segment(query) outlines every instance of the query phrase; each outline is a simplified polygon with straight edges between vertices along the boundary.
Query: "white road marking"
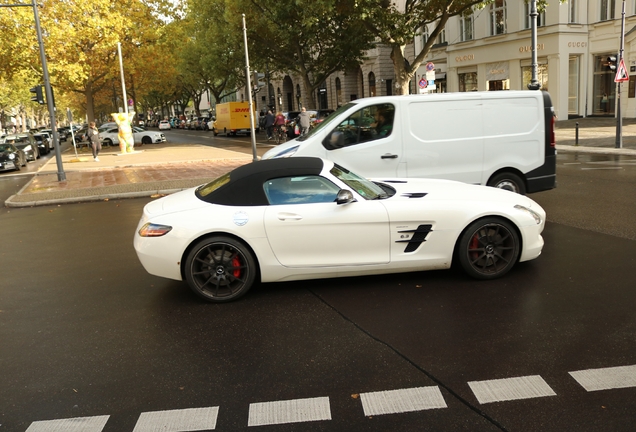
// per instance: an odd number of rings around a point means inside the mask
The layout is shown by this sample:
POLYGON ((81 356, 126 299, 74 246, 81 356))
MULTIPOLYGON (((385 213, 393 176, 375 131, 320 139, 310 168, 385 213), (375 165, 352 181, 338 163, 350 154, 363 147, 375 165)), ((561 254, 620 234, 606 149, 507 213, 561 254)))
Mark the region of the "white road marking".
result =
POLYGON ((219 407, 208 407, 204 408, 193 408, 187 409, 146 412, 141 414, 135 426, 133 432, 185 432, 207 430, 215 429, 218 415, 219 407))
POLYGON ((633 387, 636 387, 636 364, 629 366, 625 366, 605 368, 592 369, 568 372, 587 392, 593 391, 633 387))
POLYGON ((326 420, 331 420, 331 415, 329 397, 319 397, 317 398, 298 399, 282 401, 255 403, 250 404, 248 426, 256 426, 276 424, 293 423, 326 420))
POLYGON ((503 379, 467 382, 480 404, 503 401, 525 399, 552 396, 557 395, 539 375, 529 376, 503 379))
POLYGON ((622 167, 600 167, 596 168, 581 168, 581 170, 620 170, 625 169, 622 167))
POLYGON ((361 393, 360 396, 364 411, 365 416, 389 414, 418 411, 433 409, 446 408, 447 406, 441 392, 437 386, 431 386, 429 387, 423 387, 385 391, 366 393, 361 393))
POLYGON ((103 416, 82 417, 63 419, 40 421, 33 422, 25 432, 101 432, 109 418, 108 414, 103 416))

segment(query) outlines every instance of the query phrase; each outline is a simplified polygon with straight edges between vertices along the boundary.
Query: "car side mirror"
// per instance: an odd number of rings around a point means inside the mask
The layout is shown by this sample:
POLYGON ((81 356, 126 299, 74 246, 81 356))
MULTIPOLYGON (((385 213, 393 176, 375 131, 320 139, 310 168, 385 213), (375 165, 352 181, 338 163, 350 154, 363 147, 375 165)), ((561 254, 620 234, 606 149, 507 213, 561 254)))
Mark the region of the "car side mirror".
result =
POLYGON ((338 130, 335 130, 328 134, 322 142, 322 143, 325 148, 329 150, 337 149, 345 147, 344 133, 338 130))
POLYGON ((355 200, 351 191, 345 189, 341 189, 338 193, 336 200, 336 204, 341 205, 348 204, 355 201, 355 200))

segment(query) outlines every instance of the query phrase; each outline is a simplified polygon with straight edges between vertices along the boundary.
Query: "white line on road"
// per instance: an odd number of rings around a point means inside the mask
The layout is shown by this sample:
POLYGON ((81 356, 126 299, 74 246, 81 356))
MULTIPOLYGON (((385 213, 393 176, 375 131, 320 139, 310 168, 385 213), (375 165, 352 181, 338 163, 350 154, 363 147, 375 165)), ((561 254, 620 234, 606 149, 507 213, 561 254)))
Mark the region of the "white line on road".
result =
POLYGON ((101 432, 110 416, 104 414, 104 416, 82 417, 63 419, 40 421, 33 422, 25 432, 101 432))
POLYGON ((133 432, 154 432, 158 431, 165 432, 186 432, 208 430, 215 429, 218 415, 219 407, 208 407, 204 408, 196 408, 148 412, 142 413, 139 418, 133 432))
POLYGON ((326 420, 331 420, 331 415, 329 397, 319 397, 317 398, 311 398, 250 404, 248 426, 256 426, 276 424, 293 423, 326 420))
POLYGON ((552 396, 557 395, 539 375, 529 376, 503 379, 467 382, 480 404, 503 401, 525 399, 552 396))
POLYGON ((581 168, 581 170, 621 170, 624 168, 622 167, 599 167, 595 168, 581 168))
POLYGON ((593 391, 633 387, 636 387, 636 365, 627 366, 604 368, 592 369, 568 372, 587 392, 593 391))
POLYGON ((441 392, 437 386, 432 386, 428 387, 423 387, 366 393, 360 394, 365 416, 389 414, 418 411, 433 409, 446 408, 447 406, 441 392))

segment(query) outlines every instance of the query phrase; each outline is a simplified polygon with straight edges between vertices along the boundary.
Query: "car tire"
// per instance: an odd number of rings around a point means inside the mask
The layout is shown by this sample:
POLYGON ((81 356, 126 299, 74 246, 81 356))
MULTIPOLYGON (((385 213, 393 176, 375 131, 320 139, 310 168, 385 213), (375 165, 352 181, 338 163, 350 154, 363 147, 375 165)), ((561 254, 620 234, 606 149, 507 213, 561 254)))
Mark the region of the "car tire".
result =
POLYGON ((488 217, 476 221, 466 228, 460 237, 457 249, 457 255, 462 268, 468 275, 476 279, 487 280, 498 278, 507 273, 516 263, 520 254, 520 237, 515 227, 506 220, 494 217, 488 217))
POLYGON ((110 147, 114 145, 112 140, 108 138, 106 139, 104 139, 103 144, 104 146, 108 146, 110 147))
POLYGON ((187 256, 185 263, 184 271, 187 283, 194 293, 206 300, 212 302, 226 302, 234 300, 244 295, 252 286, 256 278, 257 269, 255 260, 250 250, 240 242, 229 237, 215 236, 202 239, 193 246, 187 256))
POLYGON ((144 136, 143 138, 142 136, 141 144, 150 144, 152 143, 152 139, 148 136, 144 136))
POLYGON ((492 177, 489 181, 487 185, 493 187, 511 191, 525 196, 526 190, 525 185, 522 179, 517 175, 513 173, 509 172, 504 172, 496 175, 492 177))

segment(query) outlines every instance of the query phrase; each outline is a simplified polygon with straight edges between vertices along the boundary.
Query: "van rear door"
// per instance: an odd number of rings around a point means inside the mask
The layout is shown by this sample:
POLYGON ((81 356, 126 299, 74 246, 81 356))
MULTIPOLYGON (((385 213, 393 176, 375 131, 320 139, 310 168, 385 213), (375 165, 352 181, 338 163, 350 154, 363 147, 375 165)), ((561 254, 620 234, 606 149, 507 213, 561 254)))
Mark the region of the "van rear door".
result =
POLYGON ((465 94, 453 97, 447 94, 440 98, 436 95, 409 102, 404 119, 404 143, 408 177, 415 177, 449 179, 474 184, 481 184, 484 154, 482 106, 481 98, 477 95, 465 94))

